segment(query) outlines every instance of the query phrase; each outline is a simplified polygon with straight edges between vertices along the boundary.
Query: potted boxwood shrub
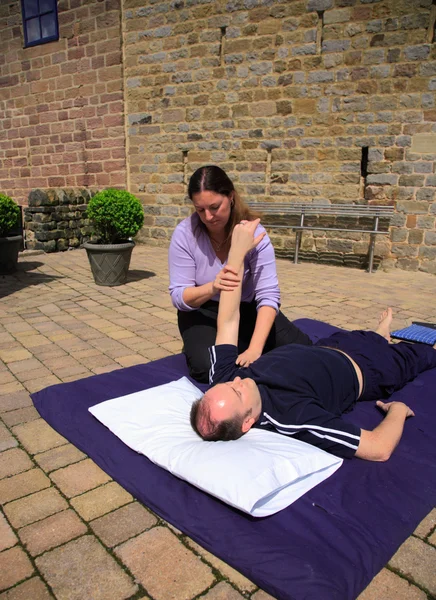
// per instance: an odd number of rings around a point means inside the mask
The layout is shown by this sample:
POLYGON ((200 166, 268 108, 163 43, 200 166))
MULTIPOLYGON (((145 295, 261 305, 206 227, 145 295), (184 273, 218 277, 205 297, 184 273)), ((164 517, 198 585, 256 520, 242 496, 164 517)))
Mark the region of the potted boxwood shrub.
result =
POLYGON ((19 207, 13 199, 5 195, 0 193, 0 274, 5 274, 14 272, 17 268, 18 256, 22 240, 22 235, 16 235, 15 231, 19 229, 21 212, 19 207))
POLYGON ((126 283, 132 250, 135 244, 131 238, 135 236, 143 225, 144 219, 143 207, 138 199, 132 194, 124 190, 109 189, 96 193, 90 200, 87 209, 87 215, 93 226, 97 238, 96 242, 87 242, 83 245, 86 250, 96 285, 115 286, 126 283))

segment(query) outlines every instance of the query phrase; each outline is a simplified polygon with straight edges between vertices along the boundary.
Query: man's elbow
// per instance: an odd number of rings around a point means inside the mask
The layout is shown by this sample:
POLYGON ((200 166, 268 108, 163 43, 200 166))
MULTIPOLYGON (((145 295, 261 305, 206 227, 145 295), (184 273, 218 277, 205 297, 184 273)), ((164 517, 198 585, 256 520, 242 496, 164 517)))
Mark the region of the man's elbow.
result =
POLYGON ((369 459, 378 462, 385 462, 389 460, 392 455, 392 451, 388 452, 386 451, 382 451, 382 452, 375 454, 373 458, 369 459))
POLYGON ((372 449, 369 451, 357 451, 355 456, 361 459, 376 462, 385 462, 389 460, 392 454, 392 451, 388 452, 384 450, 379 451, 372 449))
POLYGON ((385 462, 389 460, 395 448, 395 447, 388 444, 378 436, 374 435, 374 432, 362 431, 361 434, 361 439, 357 450, 355 456, 362 459, 377 462, 385 462))

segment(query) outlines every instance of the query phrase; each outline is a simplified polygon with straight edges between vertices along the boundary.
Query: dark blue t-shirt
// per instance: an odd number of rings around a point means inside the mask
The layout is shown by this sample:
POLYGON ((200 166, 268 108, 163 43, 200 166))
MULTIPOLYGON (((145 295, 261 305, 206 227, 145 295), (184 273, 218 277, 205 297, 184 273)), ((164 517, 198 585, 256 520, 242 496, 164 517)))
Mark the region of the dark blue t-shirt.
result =
POLYGON ((210 348, 211 361, 210 384, 216 384, 233 380, 237 376, 244 378, 250 377, 257 383, 262 401, 261 413, 255 427, 274 429, 283 434, 293 436, 341 457, 353 457, 360 442, 360 428, 343 420, 340 416, 353 408, 358 396, 358 380, 351 362, 341 353, 335 350, 320 347, 292 344, 277 348, 263 355, 247 368, 240 368, 235 363, 237 356, 237 347, 232 345, 218 345, 210 348))

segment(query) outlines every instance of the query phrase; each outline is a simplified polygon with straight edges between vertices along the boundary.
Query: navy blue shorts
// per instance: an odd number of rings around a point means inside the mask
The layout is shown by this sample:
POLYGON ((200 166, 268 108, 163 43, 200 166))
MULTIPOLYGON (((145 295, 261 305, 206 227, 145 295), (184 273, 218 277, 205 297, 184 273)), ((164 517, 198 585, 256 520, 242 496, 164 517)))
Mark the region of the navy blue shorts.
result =
POLYGON ((395 391, 400 389, 408 382, 412 380, 420 373, 429 369, 436 367, 436 350, 425 344, 401 342, 397 344, 390 344, 383 336, 371 331, 354 331, 350 332, 338 332, 329 337, 317 341, 315 345, 333 348, 343 351, 355 361, 361 369, 363 377, 363 392, 358 400, 371 400, 386 399, 395 391))

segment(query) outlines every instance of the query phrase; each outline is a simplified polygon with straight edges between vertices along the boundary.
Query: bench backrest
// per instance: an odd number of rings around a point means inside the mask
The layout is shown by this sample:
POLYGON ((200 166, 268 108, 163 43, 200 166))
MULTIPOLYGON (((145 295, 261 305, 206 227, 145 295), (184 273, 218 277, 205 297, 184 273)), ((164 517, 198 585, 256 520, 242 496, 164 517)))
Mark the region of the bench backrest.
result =
POLYGON ((394 211, 394 206, 367 205, 347 204, 292 203, 253 202, 247 202, 247 205, 254 210, 264 214, 277 215, 320 215, 362 217, 389 217, 394 211))

